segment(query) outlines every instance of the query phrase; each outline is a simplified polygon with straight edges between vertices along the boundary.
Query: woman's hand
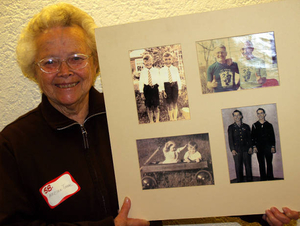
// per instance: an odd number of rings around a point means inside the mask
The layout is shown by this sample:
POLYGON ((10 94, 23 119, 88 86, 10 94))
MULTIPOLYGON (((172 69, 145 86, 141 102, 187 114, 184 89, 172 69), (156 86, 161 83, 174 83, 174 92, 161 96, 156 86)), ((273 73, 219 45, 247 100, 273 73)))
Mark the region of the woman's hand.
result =
POLYGON ((277 208, 273 207, 268 210, 266 210, 266 212, 262 219, 266 220, 271 226, 282 226, 283 224, 287 224, 293 219, 297 220, 299 217, 299 213, 296 211, 290 210, 289 208, 285 207, 282 208, 283 212, 280 212, 277 208))
POLYGON ((129 198, 127 196, 124 200, 123 204, 120 211, 119 212, 118 216, 114 219, 115 226, 148 226, 150 225, 149 221, 144 220, 142 219, 138 219, 128 218, 128 214, 131 206, 131 202, 129 198))

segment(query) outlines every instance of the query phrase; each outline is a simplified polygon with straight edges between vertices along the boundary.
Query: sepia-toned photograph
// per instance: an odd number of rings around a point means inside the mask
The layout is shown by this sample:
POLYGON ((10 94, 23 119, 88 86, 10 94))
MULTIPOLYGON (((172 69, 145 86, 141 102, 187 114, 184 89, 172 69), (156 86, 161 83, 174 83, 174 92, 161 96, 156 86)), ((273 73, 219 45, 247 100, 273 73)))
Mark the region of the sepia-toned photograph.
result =
POLYGON ((279 77, 274 32, 261 33, 241 36, 210 40, 196 42, 200 79, 203 94, 258 88, 277 86, 279 85, 279 77))
POLYGON ((182 56, 181 45, 167 45, 169 46, 164 46, 134 50, 130 51, 130 63, 137 107, 139 124, 164 122, 190 119, 188 99, 182 56))
POLYGON ((137 147, 140 167, 141 181, 143 190, 148 189, 166 188, 191 186, 210 185, 214 185, 214 180, 210 147, 208 133, 203 134, 198 134, 178 136, 158 138, 137 140, 137 147))
POLYGON ((283 169, 278 123, 276 104, 266 104, 268 105, 263 105, 225 109, 222 110, 224 129, 230 178, 230 183, 235 183, 259 181, 263 181, 284 180, 283 169))

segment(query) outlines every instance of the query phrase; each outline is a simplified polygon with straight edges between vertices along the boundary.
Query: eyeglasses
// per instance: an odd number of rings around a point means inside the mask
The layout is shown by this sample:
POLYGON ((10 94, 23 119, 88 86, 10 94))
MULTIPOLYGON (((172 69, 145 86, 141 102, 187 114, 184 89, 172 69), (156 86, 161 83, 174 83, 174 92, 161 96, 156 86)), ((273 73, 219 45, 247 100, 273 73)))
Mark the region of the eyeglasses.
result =
POLYGON ((79 54, 74 54, 65 59, 62 60, 58 58, 52 57, 45 58, 36 63, 42 71, 46 73, 54 73, 59 71, 62 63, 63 62, 65 61, 68 66, 72 69, 74 70, 78 70, 83 68, 87 66, 88 62, 88 58, 92 55, 88 55, 77 53, 79 54))

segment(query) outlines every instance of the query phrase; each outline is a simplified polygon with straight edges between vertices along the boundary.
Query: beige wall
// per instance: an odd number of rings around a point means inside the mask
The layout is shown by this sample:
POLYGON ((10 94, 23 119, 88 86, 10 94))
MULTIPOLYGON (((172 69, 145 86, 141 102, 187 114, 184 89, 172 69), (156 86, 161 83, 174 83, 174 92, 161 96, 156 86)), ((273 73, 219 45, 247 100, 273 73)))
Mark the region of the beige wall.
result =
MULTIPOLYGON (((18 67, 15 58, 15 49, 18 36, 21 30, 32 16, 38 12, 45 6, 60 1, 52 0, 0 0, 0 49, 1 47, 0 56, 0 82, 1 86, 0 93, 0 130, 19 116, 34 108, 40 101, 40 94, 37 85, 25 78, 18 67)), ((198 13, 237 7, 242 7, 255 4, 272 2, 277 0, 180 0, 107 0, 66 0, 65 2, 71 3, 87 12, 94 18, 97 25, 101 27, 127 23, 189 14, 198 13)), ((101 90, 99 80, 96 85, 97 89, 101 90)))

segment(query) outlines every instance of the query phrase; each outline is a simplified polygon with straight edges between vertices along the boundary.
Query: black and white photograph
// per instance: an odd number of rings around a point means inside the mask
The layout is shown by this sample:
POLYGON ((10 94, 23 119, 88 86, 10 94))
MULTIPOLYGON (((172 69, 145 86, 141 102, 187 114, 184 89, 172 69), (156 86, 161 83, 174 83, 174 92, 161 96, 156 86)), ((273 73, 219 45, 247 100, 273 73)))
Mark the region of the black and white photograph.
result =
POLYGON ((188 99, 182 56, 181 46, 177 44, 178 45, 172 45, 134 50, 130 51, 130 63, 137 107, 139 124, 164 122, 190 119, 188 99))
POLYGON ((226 145, 230 178, 230 183, 236 183, 260 181, 284 180, 279 131, 276 104, 268 104, 262 105, 224 109, 222 111, 226 145))
POLYGON ((200 77, 202 90, 202 94, 210 93, 214 93, 267 87, 278 86, 279 84, 279 79, 276 48, 275 47, 275 37, 274 32, 267 32, 262 33, 232 37, 210 40, 196 42, 200 77))
POLYGON ((198 134, 178 136, 157 138, 137 140, 137 145, 141 177, 142 189, 149 189, 166 188, 191 186, 210 185, 214 184, 211 154, 208 133, 198 134))

